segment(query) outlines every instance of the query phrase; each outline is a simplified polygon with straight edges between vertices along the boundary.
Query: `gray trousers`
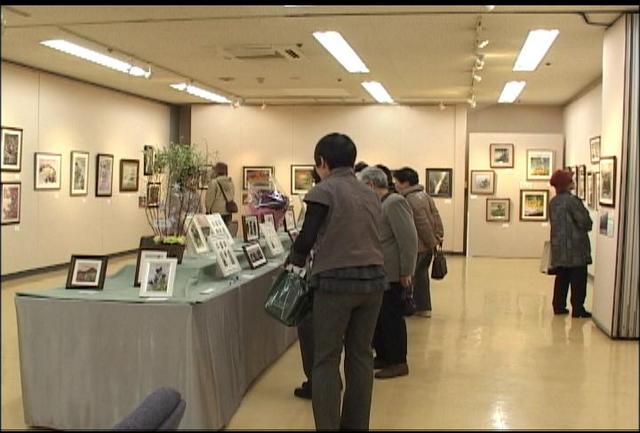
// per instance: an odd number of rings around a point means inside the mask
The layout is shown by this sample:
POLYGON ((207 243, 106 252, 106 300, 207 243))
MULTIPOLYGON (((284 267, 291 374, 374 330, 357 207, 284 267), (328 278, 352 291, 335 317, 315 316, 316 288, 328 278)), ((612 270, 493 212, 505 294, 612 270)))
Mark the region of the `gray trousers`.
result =
POLYGON ((362 293, 333 293, 318 290, 314 292, 313 315, 314 347, 313 384, 312 400, 316 430, 367 430, 369 426, 373 381, 373 356, 371 344, 384 292, 362 293), (339 366, 343 344, 345 349, 344 371, 346 385, 341 409, 339 366))
POLYGON ((414 287, 413 296, 417 311, 431 311, 432 309, 430 293, 430 273, 429 269, 433 256, 432 250, 418 253, 415 273, 414 278, 414 287))
POLYGON ((313 325, 312 314, 308 314, 300 323, 297 328, 302 361, 304 373, 307 379, 308 385, 312 385, 312 375, 314 351, 313 330, 313 325))

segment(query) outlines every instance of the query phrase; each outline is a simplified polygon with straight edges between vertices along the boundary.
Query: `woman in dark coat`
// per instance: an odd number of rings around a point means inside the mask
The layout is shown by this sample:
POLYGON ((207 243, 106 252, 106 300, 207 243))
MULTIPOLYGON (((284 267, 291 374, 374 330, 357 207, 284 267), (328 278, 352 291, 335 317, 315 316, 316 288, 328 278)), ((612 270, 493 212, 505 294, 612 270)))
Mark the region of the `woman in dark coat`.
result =
POLYGON ((570 283, 571 290, 572 317, 591 317, 591 313, 585 310, 584 303, 586 297, 587 265, 592 263, 590 243, 588 233, 592 228, 592 221, 587 210, 581 200, 569 192, 575 187, 571 171, 557 170, 551 178, 550 183, 556 190, 556 196, 550 201, 549 206, 551 225, 551 266, 554 270, 556 275, 554 287, 553 308, 555 314, 567 314, 566 301, 570 283))

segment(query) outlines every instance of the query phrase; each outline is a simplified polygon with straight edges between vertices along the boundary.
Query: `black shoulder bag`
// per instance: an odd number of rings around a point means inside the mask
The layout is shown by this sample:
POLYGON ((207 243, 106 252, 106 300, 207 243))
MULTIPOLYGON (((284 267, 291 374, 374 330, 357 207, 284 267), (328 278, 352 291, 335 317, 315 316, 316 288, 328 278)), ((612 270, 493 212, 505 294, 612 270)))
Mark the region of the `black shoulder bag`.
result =
POLYGON ((218 179, 217 181, 226 203, 226 208, 227 212, 232 213, 237 213, 238 211, 238 207, 234 200, 228 200, 228 199, 222 186, 219 181, 218 179))

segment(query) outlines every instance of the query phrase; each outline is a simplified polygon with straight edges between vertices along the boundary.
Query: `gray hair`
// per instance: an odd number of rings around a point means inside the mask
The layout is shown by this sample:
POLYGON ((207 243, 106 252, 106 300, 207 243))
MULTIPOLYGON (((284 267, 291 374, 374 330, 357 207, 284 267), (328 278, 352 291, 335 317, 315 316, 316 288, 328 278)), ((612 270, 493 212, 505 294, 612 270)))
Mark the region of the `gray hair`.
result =
POLYGON ((379 168, 374 166, 370 166, 362 170, 359 174, 360 174, 359 179, 365 183, 372 182, 375 188, 389 188, 387 176, 385 172, 379 168))

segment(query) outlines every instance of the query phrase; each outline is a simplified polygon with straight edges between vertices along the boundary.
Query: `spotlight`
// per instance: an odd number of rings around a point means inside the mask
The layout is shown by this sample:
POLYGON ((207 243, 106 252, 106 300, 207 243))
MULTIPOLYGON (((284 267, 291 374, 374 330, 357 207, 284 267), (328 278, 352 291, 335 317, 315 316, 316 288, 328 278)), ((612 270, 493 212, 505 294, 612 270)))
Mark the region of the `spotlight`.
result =
POLYGON ((495 5, 486 5, 485 8, 487 11, 491 12, 495 7, 495 5))
POLYGON ((445 104, 441 101, 439 105, 439 109, 440 111, 444 111, 446 108, 445 104))
POLYGON ((488 46, 489 44, 489 40, 487 39, 485 39, 481 41, 478 41, 477 46, 477 48, 482 49, 488 46))
POLYGON ((263 102, 262 106, 261 104, 261 110, 264 111, 267 107, 266 103, 263 102))
POLYGON ((240 106, 240 101, 241 100, 237 99, 232 103, 232 107, 235 109, 239 108, 240 106))
POLYGON ((482 79, 483 78, 479 75, 474 73, 472 75, 474 80, 478 82, 480 82, 482 79))

